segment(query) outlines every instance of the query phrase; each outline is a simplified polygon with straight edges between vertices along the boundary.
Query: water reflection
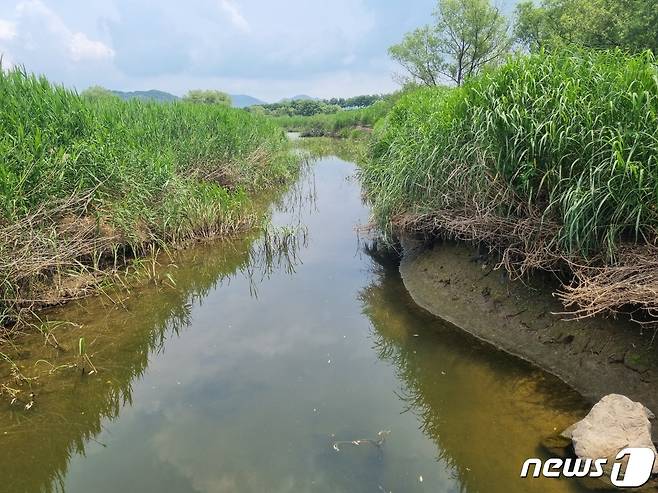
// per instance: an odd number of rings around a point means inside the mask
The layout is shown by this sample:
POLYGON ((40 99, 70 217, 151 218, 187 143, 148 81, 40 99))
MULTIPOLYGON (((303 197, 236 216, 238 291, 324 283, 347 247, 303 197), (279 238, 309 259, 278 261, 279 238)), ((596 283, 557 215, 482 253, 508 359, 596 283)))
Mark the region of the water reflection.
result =
POLYGON ((556 379, 498 352, 443 323, 417 307, 404 289, 396 266, 380 266, 378 275, 361 294, 364 313, 372 320, 374 348, 379 357, 393 365, 401 384, 397 394, 404 405, 404 411, 417 415, 421 431, 436 444, 437 460, 447 466, 462 491, 508 492, 513 491, 541 492, 562 491, 579 491, 580 486, 572 480, 537 480, 523 481, 518 478, 520 466, 528 456, 548 457, 540 445, 542 439, 560 431, 582 416, 587 410, 579 395, 567 389, 556 379))
POLYGON ((67 307, 61 314, 57 312, 50 314, 56 319, 60 316, 77 323, 55 331, 58 343, 66 352, 45 346, 41 337, 30 337, 21 342, 20 351, 13 355, 27 379, 40 375, 41 379, 23 384, 24 394, 28 388, 37 394, 35 408, 29 412, 11 405, 6 398, 0 403, 0 445, 4 460, 0 460, 0 477, 5 478, 0 485, 1 491, 51 491, 61 489, 71 455, 85 454, 85 444, 93 441, 103 430, 103 422, 117 418, 123 408, 133 404, 133 382, 142 377, 152 358, 162 354, 167 343, 191 324, 193 305, 203 303, 209 292, 229 282, 236 273, 249 272, 249 278, 265 274, 262 270, 273 270, 273 260, 254 263, 253 259, 262 257, 252 248, 253 238, 240 241, 214 245, 215 253, 210 257, 204 249, 186 252, 185 258, 177 258, 175 263, 186 264, 186 269, 170 268, 176 281, 176 289, 147 286, 135 288, 120 308, 102 297, 67 307), (79 337, 86 337, 98 377, 83 377, 76 368, 64 368, 47 377, 40 370, 75 363, 75 349, 79 337), (33 354, 42 358, 44 362, 34 361, 33 354))
POLYGON ((523 457, 537 453, 539 440, 554 428, 565 426, 583 411, 580 401, 557 382, 452 330, 412 304, 395 269, 379 268, 359 249, 354 227, 369 220, 350 163, 327 157, 274 207, 271 233, 181 251, 157 284, 133 289, 118 306, 102 296, 67 307, 51 316, 76 323, 58 328, 56 338, 65 351, 43 346, 43 338, 29 338, 16 356, 27 378, 49 369, 34 360, 42 355, 55 366, 74 362, 77 340, 84 335, 98 375, 89 377, 70 367, 25 384, 37 393, 37 405, 28 412, 2 401, 0 412, 1 491, 28 492, 63 490, 70 492, 267 492, 466 491, 473 492, 577 491, 575 482, 523 483, 516 477, 523 457), (383 447, 357 446, 334 451, 332 441, 374 437, 383 428, 392 432, 383 447))

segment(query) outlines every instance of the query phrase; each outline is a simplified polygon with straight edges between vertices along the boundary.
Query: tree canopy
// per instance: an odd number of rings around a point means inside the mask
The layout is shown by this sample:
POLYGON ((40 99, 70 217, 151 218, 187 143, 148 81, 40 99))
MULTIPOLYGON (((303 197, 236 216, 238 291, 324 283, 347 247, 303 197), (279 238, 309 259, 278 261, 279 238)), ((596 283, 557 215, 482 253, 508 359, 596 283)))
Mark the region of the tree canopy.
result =
POLYGON ((410 76, 410 80, 432 86, 440 84, 447 79, 460 86, 465 80, 481 71, 485 66, 495 63, 510 50, 512 40, 509 34, 509 24, 503 13, 488 0, 439 0, 434 15, 434 24, 421 27, 405 35, 402 42, 389 48, 389 55, 405 69, 410 76))
POLYGON ((362 95, 346 98, 333 98, 324 100, 325 103, 338 106, 342 108, 362 108, 370 106, 376 102, 385 99, 387 95, 381 94, 375 94, 371 95, 362 95))
POLYGON ((532 50, 541 48, 550 49, 566 45, 576 45, 589 48, 601 49, 620 48, 632 52, 648 50, 658 53, 658 9, 654 0, 542 0, 538 6, 529 0, 519 3, 516 11, 517 17, 515 32, 518 40, 532 50))
POLYGON ((217 104, 229 106, 232 104, 231 97, 225 92, 214 90, 190 90, 183 98, 184 101, 200 104, 217 104))
POLYGON ((84 90, 80 95, 84 98, 90 100, 96 101, 100 100, 115 99, 119 97, 111 91, 101 86, 92 86, 84 90))
POLYGON ((328 114, 335 113, 341 109, 339 106, 330 104, 323 101, 308 99, 300 99, 298 100, 287 100, 276 103, 256 106, 251 108, 252 112, 256 111, 263 112, 268 115, 279 116, 310 116, 318 114, 328 114))

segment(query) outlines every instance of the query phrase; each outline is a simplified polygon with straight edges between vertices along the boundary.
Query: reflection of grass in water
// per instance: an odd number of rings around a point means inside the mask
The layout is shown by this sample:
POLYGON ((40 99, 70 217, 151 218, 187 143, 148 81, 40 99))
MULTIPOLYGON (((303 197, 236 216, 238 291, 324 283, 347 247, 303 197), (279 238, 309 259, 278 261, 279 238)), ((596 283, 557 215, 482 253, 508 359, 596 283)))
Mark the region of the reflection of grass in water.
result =
POLYGON ((257 285, 265 279, 270 278, 275 271, 283 271, 291 275, 295 273, 297 265, 302 264, 298 252, 308 244, 308 232, 305 226, 299 224, 295 226, 267 227, 259 239, 250 250, 249 259, 242 272, 250 281, 250 294, 257 298, 257 285))
POLYGON ((515 484, 517 461, 525 454, 542 454, 538 446, 542 437, 553 433, 553 426, 560 430, 580 418, 585 411, 584 403, 576 393, 568 390, 558 381, 461 333, 415 306, 405 289, 396 266, 377 266, 377 278, 359 294, 364 314, 372 321, 374 348, 381 360, 391 363, 402 386, 397 393, 405 412, 412 412, 418 419, 421 431, 436 444, 438 460, 446 464, 459 482, 463 491, 522 491, 526 488, 537 488, 541 491, 562 491, 567 489, 564 483, 515 484), (500 452, 503 448, 508 462, 502 464, 500 452), (484 471, 492 484, 484 488, 484 471))
MULTIPOLYGON (((70 458, 75 454, 84 454, 86 442, 95 439, 102 430, 102 421, 115 419, 124 405, 133 403, 132 382, 144 375, 151 355, 162 352, 168 339, 190 325, 192 307, 219 286, 237 276, 248 276, 253 296, 256 284, 278 270, 293 272, 299 261, 299 251, 306 243, 306 230, 298 224, 290 227, 266 227, 243 238, 206 243, 186 250, 169 252, 143 267, 151 273, 141 285, 116 286, 101 296, 79 302, 46 314, 49 318, 43 320, 44 335, 30 335, 23 338, 19 347, 8 347, 12 362, 0 364, 0 381, 9 382, 21 394, 36 392, 35 406, 28 411, 10 404, 9 395, 0 401, 0 428, 8 433, 2 437, 4 449, 12 455, 0 463, 0 473, 12 491, 62 491, 70 458), (79 365, 83 363, 98 373, 81 375, 79 365), (32 353, 42 359, 38 363, 31 357, 32 353), (13 377, 18 371, 21 379, 13 377)), ((297 197, 290 207, 304 203, 304 199, 297 197)))

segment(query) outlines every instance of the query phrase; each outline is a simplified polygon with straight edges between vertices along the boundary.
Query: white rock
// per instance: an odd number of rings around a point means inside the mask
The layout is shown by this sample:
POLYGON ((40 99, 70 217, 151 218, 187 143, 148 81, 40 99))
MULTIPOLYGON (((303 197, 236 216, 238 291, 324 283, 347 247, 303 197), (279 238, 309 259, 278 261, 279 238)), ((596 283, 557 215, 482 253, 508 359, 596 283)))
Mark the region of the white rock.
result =
MULTIPOLYGON (((594 459, 601 458, 609 458, 609 464, 613 462, 618 452, 627 447, 649 447, 656 453, 656 449, 651 439, 651 425, 650 420, 655 418, 652 412, 640 403, 631 400, 623 395, 611 394, 602 398, 591 410, 587 416, 564 431, 562 435, 572 440, 577 457, 594 459)), ((653 473, 658 473, 658 459, 654 465, 653 473)))

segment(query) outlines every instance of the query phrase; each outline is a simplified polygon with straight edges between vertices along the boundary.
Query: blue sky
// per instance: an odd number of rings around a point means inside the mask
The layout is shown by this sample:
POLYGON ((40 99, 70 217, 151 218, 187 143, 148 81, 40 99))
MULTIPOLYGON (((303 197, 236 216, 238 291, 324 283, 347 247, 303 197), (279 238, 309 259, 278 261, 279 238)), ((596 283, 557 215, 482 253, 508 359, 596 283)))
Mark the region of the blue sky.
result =
POLYGON ((302 93, 318 97, 344 96, 391 91, 396 87, 391 74, 399 69, 387 57, 386 48, 401 39, 404 33, 430 21, 435 0, 186 0, 0 0, 0 48, 5 64, 21 64, 31 71, 45 74, 52 80, 80 90, 95 84, 122 90, 160 89, 180 95, 193 88, 212 88, 234 93, 245 93, 270 101, 302 93))

